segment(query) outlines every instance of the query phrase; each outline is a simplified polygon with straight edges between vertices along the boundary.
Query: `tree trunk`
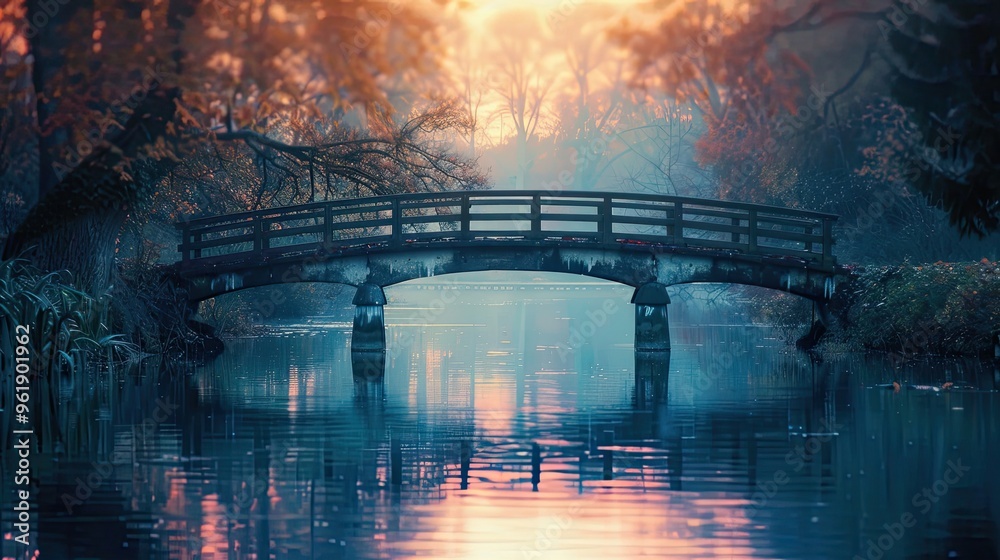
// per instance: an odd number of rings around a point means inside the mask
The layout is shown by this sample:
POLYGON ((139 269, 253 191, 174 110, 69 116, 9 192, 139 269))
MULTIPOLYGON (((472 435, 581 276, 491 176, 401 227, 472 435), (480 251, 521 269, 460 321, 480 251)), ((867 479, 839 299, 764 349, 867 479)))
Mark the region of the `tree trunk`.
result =
POLYGON ((527 148, 527 137, 525 131, 518 131, 516 150, 517 166, 516 189, 524 189, 527 182, 528 165, 527 148))
POLYGON ((173 119, 180 91, 176 88, 167 90, 154 90, 138 108, 121 133, 111 145, 96 150, 61 180, 31 211, 7 242, 3 258, 25 257, 42 270, 70 270, 79 287, 95 295, 103 293, 109 286, 114 263, 116 240, 123 225, 141 192, 142 187, 135 178, 141 176, 150 184, 174 166, 171 160, 149 161, 150 165, 140 165, 144 147, 161 139, 170 140, 167 136, 167 124, 173 119))
POLYGON ((46 234, 37 238, 31 257, 32 264, 43 270, 69 270, 74 276, 74 284, 91 295, 99 296, 110 287, 115 254, 116 240, 128 216, 128 212, 119 206, 100 213, 86 213, 71 221, 60 224, 46 234))
POLYGON ((32 79, 35 92, 37 122, 41 133, 39 139, 39 172, 38 201, 42 200, 62 178, 57 169, 68 169, 67 163, 60 160, 61 151, 71 138, 68 127, 60 127, 50 130, 50 119, 58 112, 58 97, 52 83, 60 71, 66 71, 66 49, 88 48, 88 46, 72 43, 72 37, 90 36, 90 32, 74 33, 69 30, 69 26, 92 25, 94 0, 74 0, 68 3, 52 2, 40 2, 36 0, 27 2, 27 19, 29 23, 29 31, 34 31, 29 43, 34 62, 32 66, 32 79))

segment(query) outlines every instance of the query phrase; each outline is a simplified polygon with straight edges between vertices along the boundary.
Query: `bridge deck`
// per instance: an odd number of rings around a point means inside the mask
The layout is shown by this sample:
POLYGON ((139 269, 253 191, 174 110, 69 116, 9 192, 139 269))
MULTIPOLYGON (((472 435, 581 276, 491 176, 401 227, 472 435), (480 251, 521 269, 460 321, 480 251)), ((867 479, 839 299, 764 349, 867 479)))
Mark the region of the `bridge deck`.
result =
POLYGON ((656 195, 559 191, 464 191, 456 192, 403 194, 386 197, 337 200, 196 219, 178 225, 183 238, 179 247, 182 269, 195 269, 283 259, 318 250, 341 255, 372 251, 403 251, 423 246, 468 245, 538 246, 543 245, 614 248, 618 250, 639 250, 649 247, 668 247, 684 251, 713 250, 734 252, 744 257, 769 257, 798 259, 815 269, 833 271, 837 264, 832 252, 835 215, 745 203, 656 195))

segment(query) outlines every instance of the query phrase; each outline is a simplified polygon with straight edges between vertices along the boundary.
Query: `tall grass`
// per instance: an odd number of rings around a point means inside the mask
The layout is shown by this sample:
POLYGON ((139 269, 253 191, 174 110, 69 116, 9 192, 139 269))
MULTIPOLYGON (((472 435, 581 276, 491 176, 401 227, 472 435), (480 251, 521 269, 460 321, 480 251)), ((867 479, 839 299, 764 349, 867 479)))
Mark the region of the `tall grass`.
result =
MULTIPOLYGON (((41 450, 53 450, 64 440, 70 421, 59 409, 60 389, 81 388, 88 380, 88 372, 98 368, 106 372, 116 366, 137 361, 139 355, 136 345, 109 331, 109 298, 107 294, 96 297, 74 288, 72 276, 67 272, 44 273, 22 259, 0 260, 0 404, 4 438, 9 438, 13 429, 15 368, 15 330, 18 325, 29 326, 30 372, 31 385, 30 398, 32 427, 41 450)), ((92 422, 73 422, 74 429, 87 430, 92 422)), ((79 391, 64 389, 63 394, 80 395, 79 391)))

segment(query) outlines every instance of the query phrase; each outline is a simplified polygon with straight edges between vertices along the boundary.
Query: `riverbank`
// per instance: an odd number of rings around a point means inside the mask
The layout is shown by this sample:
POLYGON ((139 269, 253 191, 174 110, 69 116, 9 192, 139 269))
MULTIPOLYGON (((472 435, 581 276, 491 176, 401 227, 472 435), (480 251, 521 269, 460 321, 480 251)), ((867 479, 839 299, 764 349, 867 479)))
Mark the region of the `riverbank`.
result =
POLYGON ((1000 329, 1000 263, 984 259, 975 263, 950 263, 938 262, 933 264, 888 266, 861 270, 843 295, 849 301, 842 316, 845 322, 841 335, 844 340, 864 348, 908 355, 927 353, 949 355, 992 356, 1000 329))

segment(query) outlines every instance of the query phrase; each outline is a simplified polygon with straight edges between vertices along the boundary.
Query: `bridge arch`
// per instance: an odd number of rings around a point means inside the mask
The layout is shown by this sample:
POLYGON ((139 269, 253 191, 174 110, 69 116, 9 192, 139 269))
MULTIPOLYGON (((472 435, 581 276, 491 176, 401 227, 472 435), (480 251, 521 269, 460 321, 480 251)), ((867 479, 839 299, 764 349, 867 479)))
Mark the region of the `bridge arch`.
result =
POLYGON ((356 287, 367 283, 387 287, 413 280, 462 273, 502 270, 559 273, 595 278, 633 287, 656 281, 669 286, 703 282, 741 284, 779 290, 817 301, 827 301, 843 276, 786 259, 746 258, 736 255, 669 248, 618 250, 535 246, 515 249, 489 244, 456 248, 416 247, 398 251, 386 250, 351 256, 323 255, 267 262, 231 269, 209 268, 198 272, 190 270, 184 275, 188 299, 197 301, 245 289, 286 283, 313 282, 340 284, 356 287))

